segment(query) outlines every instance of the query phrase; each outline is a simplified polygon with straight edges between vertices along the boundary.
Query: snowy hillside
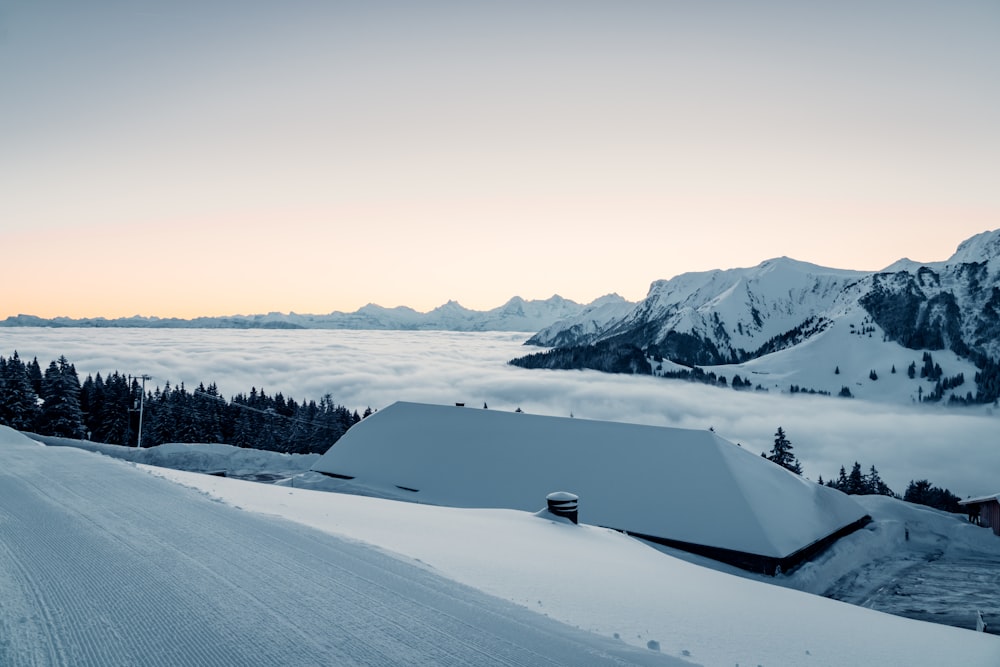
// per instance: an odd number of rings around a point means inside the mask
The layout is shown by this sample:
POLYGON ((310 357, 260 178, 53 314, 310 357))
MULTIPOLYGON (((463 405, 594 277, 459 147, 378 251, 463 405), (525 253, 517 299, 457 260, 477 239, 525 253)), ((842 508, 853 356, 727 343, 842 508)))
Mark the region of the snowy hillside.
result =
POLYGON ((320 329, 485 331, 536 331, 564 319, 577 317, 583 312, 607 301, 611 297, 604 297, 586 306, 556 295, 544 300, 526 300, 516 296, 497 308, 485 311, 471 310, 454 301, 450 301, 428 312, 420 312, 405 306, 387 308, 371 303, 351 313, 336 311, 326 314, 276 313, 185 319, 136 316, 111 320, 100 318, 77 319, 62 317, 45 319, 23 314, 0 321, 0 326, 61 327, 216 328, 251 329, 320 329))
MULTIPOLYGON (((700 339, 712 347, 718 360, 738 358, 755 352, 769 340, 829 310, 844 289, 863 275, 856 272, 834 270, 785 258, 777 258, 748 269, 735 269, 683 274, 670 280, 660 280, 653 283, 646 298, 621 318, 607 321, 602 328, 571 340, 573 345, 616 337, 632 339, 670 349, 683 343, 675 342, 680 334, 700 339)), ((535 336, 528 342, 550 346, 561 334, 550 327, 548 336, 535 336)))
MULTIPOLYGON (((355 538, 339 537, 275 516, 281 505, 268 497, 276 512, 247 512, 150 474, 135 465, 69 447, 44 447, 5 427, 0 427, 0 604, 0 665, 7 667, 247 666, 366 665, 491 665, 680 665, 681 661, 559 623, 441 576, 411 559, 394 557, 355 538)), ((229 479, 248 499, 273 489, 287 502, 302 492, 229 479)), ((346 510, 328 505, 322 512, 346 510)), ((985 642, 975 652, 990 650, 985 642)))
MULTIPOLYGON (((994 666, 1000 659, 1000 640, 996 636, 901 618, 698 566, 657 551, 625 535, 587 525, 576 526, 518 511, 444 508, 250 482, 142 466, 68 448, 43 447, 8 429, 0 429, 0 447, 6 463, 0 473, 0 499, 6 515, 0 526, 0 579, 5 593, 0 608, 0 665, 246 664, 719 665, 937 665, 994 666)), ((914 537, 942 526, 919 518, 921 514, 890 512, 884 521, 874 507, 875 524, 831 557, 841 568, 862 562, 874 547, 889 554, 905 548, 893 521, 904 517, 914 537)), ((953 535, 976 529, 952 518, 953 535)))
MULTIPOLYGON (((803 393, 822 392, 837 398, 846 388, 850 398, 894 404, 912 404, 928 400, 939 385, 936 377, 920 377, 924 369, 923 352, 907 348, 897 343, 884 340, 884 331, 863 315, 855 311, 830 322, 827 329, 791 347, 738 364, 704 366, 703 371, 731 379, 738 375, 755 386, 773 392, 789 393, 796 390, 803 393), (908 375, 911 363, 915 368, 913 378, 908 375)), ((952 394, 958 398, 977 394, 978 386, 974 379, 978 370, 973 363, 948 350, 937 350, 929 354, 934 365, 940 367, 943 378, 963 377, 962 384, 944 391, 937 404, 947 404, 952 394)), ((668 373, 672 368, 663 366, 668 373)))
POLYGON ((735 373, 763 388, 788 390, 792 384, 836 394, 847 387, 854 395, 909 402, 937 390, 936 400, 994 401, 997 378, 987 388, 974 384, 975 371, 990 359, 1000 359, 1000 230, 982 233, 962 243, 949 261, 925 265, 902 259, 884 271, 872 274, 826 268, 785 258, 771 259, 751 268, 691 273, 653 283, 646 298, 633 308, 586 327, 571 319, 541 330, 527 343, 558 348, 548 355, 535 355, 517 361, 527 367, 621 369, 653 373, 674 370, 667 362, 706 367, 730 377, 735 373), (927 350, 943 368, 926 388, 912 383, 866 386, 870 374, 888 379, 894 363, 898 374, 915 361, 919 369, 927 350), (637 347, 647 353, 648 366, 633 358, 637 347), (838 364, 844 376, 832 377, 838 364), (938 389, 936 381, 951 378, 938 389))

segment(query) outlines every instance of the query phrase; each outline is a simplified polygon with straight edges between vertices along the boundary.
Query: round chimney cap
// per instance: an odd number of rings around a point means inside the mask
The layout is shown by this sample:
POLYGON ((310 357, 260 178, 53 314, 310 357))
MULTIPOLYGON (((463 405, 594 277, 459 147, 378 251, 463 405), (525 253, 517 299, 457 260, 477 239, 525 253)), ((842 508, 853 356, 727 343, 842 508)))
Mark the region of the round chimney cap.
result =
POLYGON ((557 491, 547 494, 546 499, 550 501, 561 502, 565 502, 578 501, 579 499, 577 495, 566 491, 557 491))

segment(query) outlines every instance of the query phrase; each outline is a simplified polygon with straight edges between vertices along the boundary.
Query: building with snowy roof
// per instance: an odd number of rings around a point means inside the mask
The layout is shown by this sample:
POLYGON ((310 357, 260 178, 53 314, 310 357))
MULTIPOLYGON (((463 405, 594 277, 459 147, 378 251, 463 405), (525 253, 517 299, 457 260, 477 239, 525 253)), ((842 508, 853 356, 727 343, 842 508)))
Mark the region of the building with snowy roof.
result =
POLYGON ((657 543, 682 549, 758 572, 786 571, 868 521, 864 509, 847 495, 805 479, 708 431, 542 416, 482 409, 396 402, 352 427, 311 469, 346 481, 358 491, 436 505, 539 510, 550 491, 568 491, 579 495, 580 522, 616 529, 657 543))
POLYGON ((967 499, 959 502, 960 506, 965 506, 969 513, 970 521, 974 521, 984 527, 990 527, 995 534, 1000 536, 1000 494, 967 499))

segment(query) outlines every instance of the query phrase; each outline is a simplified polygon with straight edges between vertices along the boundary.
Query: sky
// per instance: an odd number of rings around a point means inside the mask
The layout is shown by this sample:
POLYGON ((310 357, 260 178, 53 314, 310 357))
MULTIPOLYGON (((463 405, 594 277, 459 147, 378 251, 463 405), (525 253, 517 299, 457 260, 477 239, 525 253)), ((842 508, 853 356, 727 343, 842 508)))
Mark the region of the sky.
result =
POLYGON ((528 299, 559 295, 585 303, 612 291, 634 301, 643 297, 651 281, 690 271, 747 266, 781 255, 837 268, 877 270, 904 256, 920 261, 943 261, 963 239, 1000 225, 1000 5, 993 0, 841 2, 510 2, 262 1, 0 0, 0 315, 185 317, 273 312, 326 313, 374 303, 428 310, 452 298, 475 310, 494 308, 516 294, 528 299))
POLYGON ((858 460, 866 473, 873 464, 884 481, 901 495, 911 480, 927 479, 963 498, 998 493, 996 473, 1000 466, 995 408, 966 409, 794 395, 778 392, 741 392, 677 380, 586 371, 527 370, 506 365, 508 360, 534 350, 523 347, 524 334, 504 332, 477 333, 325 330, 274 331, 183 329, 32 328, 0 327, 0 355, 10 357, 15 349, 24 361, 37 357, 43 368, 63 354, 73 364, 82 380, 96 374, 152 375, 146 390, 184 384, 188 391, 214 382, 224 397, 250 393, 251 388, 303 402, 329 394, 334 402, 362 413, 367 406, 378 410, 398 400, 448 405, 464 401, 469 409, 522 410, 527 413, 697 429, 713 429, 720 436, 757 452, 770 451, 777 427, 783 428, 808 479, 829 478, 858 460))

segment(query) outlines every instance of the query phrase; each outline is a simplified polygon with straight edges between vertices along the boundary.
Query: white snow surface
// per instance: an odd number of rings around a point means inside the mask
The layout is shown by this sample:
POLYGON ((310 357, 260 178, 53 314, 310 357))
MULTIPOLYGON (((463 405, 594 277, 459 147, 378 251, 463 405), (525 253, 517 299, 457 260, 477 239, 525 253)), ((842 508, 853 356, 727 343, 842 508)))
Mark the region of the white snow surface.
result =
MULTIPOLYGON (((391 556, 358 541, 258 512, 247 512, 143 471, 155 470, 68 447, 44 447, 5 427, 0 427, 0 636, 0 663, 3 667, 234 666, 364 665, 467 666, 680 665, 681 660, 562 624, 449 579, 410 559, 391 556)), ((229 479, 238 495, 250 499, 263 491, 295 496, 295 490, 229 479)), ((196 480, 210 476, 177 472, 196 480)))
MULTIPOLYGON (((207 522, 226 505, 245 511, 224 514, 226 543, 224 559, 199 567, 199 582, 183 581, 170 594, 198 602, 182 611, 202 624, 179 637, 166 635, 175 619, 170 599, 159 598, 150 606, 158 623, 134 623, 146 619, 142 608, 125 607, 134 617, 98 607, 76 608, 78 583, 65 580, 80 546, 61 537, 45 545, 56 568, 28 562, 13 579, 71 595, 40 598, 48 615, 37 619, 0 568, 6 594, 0 598, 0 628, 9 639, 0 645, 0 663, 7 665, 71 664, 106 665, 126 662, 45 660, 45 656, 60 655, 50 643, 57 637, 93 638, 120 632, 118 642, 130 646, 144 639, 166 656, 202 655, 202 664, 222 664, 242 656, 250 664, 263 664, 276 650, 265 641, 280 641, 284 664, 300 664, 330 635, 339 636, 337 656, 353 650, 369 664, 396 664, 384 656, 414 656, 407 647, 384 643, 381 627, 364 627, 369 618, 324 632, 293 632, 282 612, 326 609, 333 620, 344 621, 344 613, 367 613, 351 605, 362 582, 311 581, 309 592, 259 580, 263 597, 240 588, 243 579, 260 567, 261 547, 275 545, 269 527, 279 528, 288 520, 349 541, 359 550, 341 557, 372 561, 370 576, 386 577, 385 587, 410 570, 393 571, 382 558, 391 554, 404 568, 412 565, 535 612, 539 623, 555 620, 643 652, 618 655, 618 664, 636 664, 644 654, 668 664, 732 665, 989 666, 1000 664, 1000 637, 896 617, 787 588, 823 591, 845 574, 937 536, 947 538, 950 548, 1000 552, 1000 540, 952 515, 877 496, 858 499, 876 520, 867 528, 842 539, 818 559, 788 575, 764 581, 726 573, 664 554, 620 533, 587 525, 575 526, 520 511, 448 508, 250 482, 120 462, 67 448, 43 448, 9 429, 0 428, 6 475, 13 475, 41 490, 74 486, 72 511, 89 530, 116 536, 116 541, 149 540, 149 529, 123 508, 146 504, 167 505, 186 522, 190 511, 206 513, 207 530, 194 523, 151 544, 132 546, 152 555, 166 553, 169 564, 155 582, 132 578, 124 583, 130 592, 154 595, 157 585, 185 574, 193 545, 209 539, 218 522, 207 522), (228 597, 245 606, 235 617, 214 620, 199 616, 204 607, 217 612, 232 600, 214 600, 192 586, 214 586, 213 578, 228 582, 228 597), (175 482, 223 503, 197 503, 164 485, 141 480, 147 474, 175 482), (211 638, 226 627, 222 648, 239 652, 220 656, 217 646, 190 646, 211 638), (117 510, 94 515, 96 498, 112 493, 117 510), (256 626, 259 635, 243 646, 231 643, 256 626), (66 625, 47 637, 31 632, 48 624, 66 625)), ((19 507, 0 514, 0 561, 10 556, 11 535, 23 537, 11 519, 19 507)), ((347 483, 306 472, 288 482, 338 488, 347 483)), ((319 541, 312 538, 302 556, 319 574, 319 541)), ((87 649, 96 656, 114 654, 113 647, 96 644, 87 649)), ((379 609, 391 624, 398 599, 379 609)), ((453 647, 444 631, 433 630, 444 651, 453 647)), ((111 570, 135 574, 135 566, 126 559, 111 570)), ((483 602, 474 612, 495 619, 493 608, 483 602)), ((434 579, 414 586, 428 599, 434 579)), ((157 524, 156 515, 144 510, 138 519, 157 524)), ((868 576, 892 576, 885 567, 877 567, 868 576)), ((60 646, 66 656, 81 647, 60 646)), ((536 624, 521 622, 526 634, 536 624)), ((301 567, 297 558, 284 567, 301 567)), ((38 533, 39 525, 20 529, 38 533)), ((146 664, 160 664, 147 655, 146 664)))
POLYGON ((776 558, 785 557, 864 517, 865 511, 845 494, 804 479, 706 430, 682 429, 524 414, 484 409, 397 402, 356 424, 313 466, 313 470, 354 477, 350 483, 383 494, 438 505, 535 510, 550 492, 564 490, 580 495, 581 511, 589 523, 646 535, 776 558))
POLYGON ((51 436, 29 434, 32 438, 52 446, 69 446, 99 453, 132 462, 202 473, 225 473, 230 476, 249 476, 261 474, 289 476, 307 471, 320 458, 320 454, 288 454, 215 443, 167 443, 153 447, 129 447, 51 436))
MULTIPOLYGON (((867 568, 874 568, 873 572, 863 573, 869 580, 852 584, 859 602, 868 594, 892 579, 896 565, 908 563, 906 552, 921 552, 931 549, 950 554, 979 553, 1000 556, 1000 541, 990 530, 970 524, 963 517, 924 506, 903 502, 890 496, 853 496, 875 520, 864 529, 840 539, 818 557, 804 564, 789 575, 775 579, 783 585, 819 594, 829 593, 838 581, 845 577, 857 576, 867 568)), ((967 609, 970 619, 975 610, 967 609)))
MULTIPOLYGON (((896 617, 773 584, 722 572, 667 555, 623 534, 585 524, 577 526, 514 510, 449 508, 352 495, 264 485, 150 467, 149 472, 198 489, 222 501, 250 511, 277 516, 375 546, 452 579, 570 625, 640 647, 658 647, 659 652, 699 665, 922 666, 956 665, 994 667, 1000 660, 1000 638, 980 633, 896 617)), ((877 548, 899 548, 890 523, 864 531, 827 559, 832 578, 869 557, 877 548)), ((905 515, 916 514, 910 529, 918 532, 924 515, 930 524, 940 520, 958 524, 957 518, 911 510, 906 504, 885 499, 905 515)), ((804 568, 798 579, 818 584, 821 577, 804 568)), ((797 584, 791 576, 777 578, 791 587, 797 584)))
MULTIPOLYGON (((906 348, 894 342, 884 340, 884 331, 855 309, 834 320, 828 328, 795 346, 741 363, 702 367, 707 372, 713 372, 731 379, 735 374, 774 393, 787 393, 793 384, 805 391, 811 390, 827 392, 835 401, 843 387, 847 387, 855 400, 898 405, 914 405, 934 390, 936 382, 919 377, 923 352, 906 348), (912 363, 916 364, 917 376, 911 379, 907 374, 907 367, 912 363), (872 330, 868 333, 861 333, 865 327, 872 330), (871 379, 874 370, 877 379, 871 379)), ((963 374, 966 382, 946 394, 939 405, 921 404, 925 410, 944 409, 951 394, 963 396, 968 392, 975 394, 977 389, 974 379, 978 370, 973 363, 948 350, 932 351, 933 361, 941 366, 945 377, 963 374)), ((974 406, 964 409, 965 414, 989 412, 990 406, 974 406)))

